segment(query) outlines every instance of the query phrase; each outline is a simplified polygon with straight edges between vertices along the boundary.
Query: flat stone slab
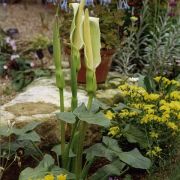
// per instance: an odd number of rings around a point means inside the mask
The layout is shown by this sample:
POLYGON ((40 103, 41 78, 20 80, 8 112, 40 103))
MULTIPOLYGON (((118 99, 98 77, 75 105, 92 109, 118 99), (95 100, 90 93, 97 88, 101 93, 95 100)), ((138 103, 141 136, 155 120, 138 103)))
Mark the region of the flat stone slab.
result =
MULTIPOLYGON (((7 125, 8 122, 15 122, 15 126, 22 127, 28 123, 30 123, 33 121, 38 121, 43 122, 38 127, 37 131, 40 135, 45 143, 55 143, 59 142, 60 132, 59 128, 59 124, 56 117, 56 113, 59 112, 60 107, 59 96, 59 91, 56 86, 54 77, 48 78, 43 77, 35 80, 29 85, 28 85, 24 91, 16 95, 14 99, 0 107, 0 126, 7 125)), ((119 95, 119 90, 115 89, 107 89, 103 90, 97 90, 97 98, 102 101, 106 103, 113 104, 115 99, 119 98, 118 93, 119 95)), ((94 128, 89 128, 87 133, 89 138, 88 138, 86 143, 87 145, 91 142, 95 142, 99 137, 99 128, 92 126, 94 128)), ((66 110, 70 109, 71 105, 71 100, 72 94, 69 86, 64 91, 64 102, 66 110)), ((82 89, 78 89, 78 101, 79 105, 83 103, 87 103, 88 99, 86 91, 82 89)), ((69 79, 69 74, 67 70, 66 75, 66 79, 69 79)))

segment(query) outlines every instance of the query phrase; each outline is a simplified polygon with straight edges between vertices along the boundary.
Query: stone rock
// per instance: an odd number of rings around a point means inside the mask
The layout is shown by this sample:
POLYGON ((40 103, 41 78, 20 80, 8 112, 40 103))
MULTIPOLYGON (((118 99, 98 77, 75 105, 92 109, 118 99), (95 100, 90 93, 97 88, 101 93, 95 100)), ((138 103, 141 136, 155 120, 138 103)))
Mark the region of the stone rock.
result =
MULTIPOLYGON (((6 104, 2 106, 3 109, 16 115, 17 116, 29 116, 39 114, 50 114, 54 112, 59 109, 59 92, 55 85, 55 78, 50 78, 52 79, 46 78, 38 78, 40 79, 35 80, 32 84, 27 87, 25 91, 17 95, 13 100, 6 104)), ((64 92, 64 100, 66 109, 69 109, 71 105, 71 93, 69 89, 67 88, 64 92)), ((86 92, 83 90, 79 90, 78 95, 79 103, 86 102, 87 100, 86 92)))
MULTIPOLYGON (((15 122, 15 126, 22 128, 25 125, 34 121, 38 121, 43 122, 35 130, 40 134, 43 144, 54 144, 59 142, 60 133, 58 120, 56 118, 56 113, 59 112, 59 92, 55 82, 55 77, 49 78, 43 78, 45 77, 37 79, 33 82, 22 92, 17 95, 14 99, 0 107, 0 125, 7 124, 8 119, 15 122)), ((111 105, 121 98, 119 90, 110 88, 112 89, 98 90, 97 93, 97 98, 102 101, 111 105)), ((101 139, 101 135, 99 127, 90 126, 87 132, 86 146, 88 146, 93 142, 97 142, 101 139)), ((64 99, 66 111, 70 108, 71 104, 71 94, 70 87, 67 87, 64 92, 64 99)), ((88 98, 85 91, 84 86, 78 90, 78 98, 79 106, 82 102, 87 103, 88 98)), ((66 82, 70 80, 70 69, 64 69, 65 78, 66 82)), ((67 138, 70 134, 67 127, 67 138)))
POLYGON ((107 89, 105 90, 98 90, 96 96, 97 99, 111 106, 112 105, 113 105, 119 102, 123 101, 123 97, 118 89, 107 89))
MULTIPOLYGON (((43 122, 39 125, 37 130, 42 138, 43 142, 47 143, 58 143, 60 135, 59 134, 59 126, 56 117, 56 112, 59 112, 59 93, 58 89, 55 84, 55 77, 51 78, 40 78, 36 80, 32 83, 22 92, 17 95, 14 99, 0 107, 0 125, 7 125, 8 120, 15 122, 15 126, 22 127, 27 124, 33 121, 38 121, 43 122)), ((71 105, 71 93, 70 88, 66 88, 64 92, 65 108, 69 109, 71 105)), ((87 101, 86 90, 78 90, 78 96, 79 104, 87 101)))
POLYGON ((9 112, 4 110, 1 108, 0 109, 0 124, 1 126, 1 122, 5 122, 10 121, 15 119, 15 115, 9 112))

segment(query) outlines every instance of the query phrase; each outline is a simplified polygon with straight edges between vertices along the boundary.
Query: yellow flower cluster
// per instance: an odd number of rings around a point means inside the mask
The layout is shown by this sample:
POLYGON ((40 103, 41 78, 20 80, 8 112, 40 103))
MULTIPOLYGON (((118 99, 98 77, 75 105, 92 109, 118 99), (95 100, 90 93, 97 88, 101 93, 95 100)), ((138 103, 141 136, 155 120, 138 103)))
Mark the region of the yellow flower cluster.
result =
POLYGON ((154 156, 160 156, 160 154, 162 150, 159 146, 155 146, 155 147, 148 151, 146 154, 151 157, 154 156))
POLYGON ((154 139, 157 139, 159 135, 157 132, 151 131, 150 133, 150 137, 154 139))
POLYGON ((176 87, 180 87, 180 82, 179 82, 175 80, 170 80, 165 77, 159 76, 153 79, 158 83, 161 83, 165 86, 171 85, 175 85, 176 87))
MULTIPOLYGON (((180 131, 180 91, 178 90, 180 86, 179 82, 174 80, 170 80, 164 77, 156 77, 155 80, 158 83, 159 91, 155 93, 148 93, 144 88, 133 85, 125 84, 118 87, 120 91, 124 96, 125 104, 129 107, 123 109, 119 112, 113 113, 111 111, 107 111, 106 115, 109 119, 113 119, 113 121, 116 121, 120 124, 113 125, 109 130, 108 135, 115 137, 119 137, 123 134, 123 127, 122 130, 119 128, 122 127, 127 123, 127 124, 131 123, 137 127, 141 130, 146 132, 147 137, 152 144, 151 147, 147 147, 146 151, 148 156, 153 157, 160 157, 161 153, 163 154, 164 149, 160 147, 164 147, 164 144, 159 144, 164 138, 165 134, 168 134, 169 138, 173 139, 179 135, 180 131), (172 88, 168 85, 173 85, 172 88)), ((163 141, 163 143, 172 143, 163 141)))
MULTIPOLYGON (((120 119, 121 118, 128 118, 136 116, 140 118, 139 124, 144 124, 156 122, 157 123, 166 125, 169 128, 174 131, 178 131, 180 124, 176 122, 180 117, 180 91, 174 91, 169 94, 170 95, 164 96, 162 92, 158 93, 148 93, 144 88, 133 85, 124 84, 124 85, 119 86, 119 88, 125 97, 128 98, 128 106, 135 108, 142 111, 140 114, 134 111, 131 111, 127 109, 123 109, 119 114, 120 119)), ((162 81, 165 85, 170 85, 170 84, 174 85, 179 86, 179 82, 174 80, 170 80, 164 77, 157 77, 156 76, 155 81, 159 83, 162 81)))
POLYGON ((118 87, 121 91, 124 96, 127 97, 129 96, 130 98, 134 98, 136 99, 141 97, 145 95, 146 94, 147 94, 146 90, 144 88, 136 86, 137 85, 131 85, 125 84, 123 85, 122 85, 118 87))
MULTIPOLYGON (((61 174, 57 176, 56 180, 66 180, 67 175, 66 175, 61 174)), ((55 180, 55 177, 52 175, 46 175, 44 178, 44 180, 55 180)))
POLYGON ((112 111, 108 110, 105 114, 105 117, 109 119, 110 120, 112 120, 115 116, 115 115, 112 111))
POLYGON ((138 115, 138 112, 136 111, 130 111, 126 109, 122 110, 121 111, 119 114, 120 117, 125 118, 129 118, 134 117, 138 115))
POLYGON ((161 122, 161 118, 159 116, 152 114, 145 114, 140 121, 141 124, 145 124, 153 121, 157 122, 161 122))
POLYGON ((177 101, 180 101, 180 91, 174 91, 170 93, 170 99, 177 101))
POLYGON ((144 100, 147 101, 151 101, 149 102, 154 101, 155 101, 159 100, 160 96, 159 94, 153 94, 155 93, 148 94, 148 93, 144 95, 144 100))
POLYGON ((108 135, 113 136, 113 137, 120 133, 120 128, 117 126, 113 126, 115 127, 111 127, 109 130, 108 135))

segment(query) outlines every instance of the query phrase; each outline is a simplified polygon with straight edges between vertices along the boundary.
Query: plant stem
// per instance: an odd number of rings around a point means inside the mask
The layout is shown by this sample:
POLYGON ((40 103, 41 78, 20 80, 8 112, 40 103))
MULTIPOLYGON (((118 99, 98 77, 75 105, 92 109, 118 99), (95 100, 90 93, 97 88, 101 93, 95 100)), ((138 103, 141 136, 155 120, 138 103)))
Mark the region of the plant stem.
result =
POLYGON ((71 86, 72 96, 71 107, 71 111, 72 111, 76 108, 78 103, 77 96, 77 73, 76 66, 77 56, 75 55, 75 51, 73 47, 71 47, 71 86))
MULTIPOLYGON (((62 162, 63 168, 65 163, 66 165, 67 158, 65 154, 65 122, 61 121, 60 123, 61 135, 61 148, 62 158, 62 162)), ((63 112, 64 112, 64 93, 63 89, 59 89, 60 99, 60 111, 63 112)))
MULTIPOLYGON (((86 131, 88 127, 88 123, 84 122, 83 121, 80 125, 79 133, 80 131, 79 138, 79 144, 77 150, 76 165, 76 179, 80 179, 81 174, 82 170, 82 162, 83 152, 83 148, 86 132, 86 131)), ((94 95, 93 93, 89 93, 89 97, 87 107, 88 110, 90 110, 92 105, 94 95)))
MULTIPOLYGON (((75 134, 77 131, 76 130, 78 126, 78 122, 77 120, 73 126, 71 133, 71 135, 70 140, 66 149, 65 150, 65 156, 68 157, 69 157, 69 154, 70 150, 73 146, 75 135, 75 134)), ((68 159, 65 163, 65 168, 68 169, 69 165, 69 161, 68 159)))
MULTIPOLYGON (((53 55, 55 66, 56 70, 55 68, 56 80, 56 84, 59 90, 60 102, 60 111, 63 112, 64 112, 64 90, 65 84, 64 77, 62 69, 61 60, 62 62, 61 51, 60 35, 59 30, 59 21, 58 17, 59 10, 59 6, 57 6, 57 8, 54 25, 53 32, 53 55)), ((65 123, 62 121, 60 121, 60 127, 61 133, 60 131, 61 137, 61 148, 62 160, 62 164, 64 165, 67 158, 65 155, 65 123)))
POLYGON ((95 158, 91 159, 91 160, 87 162, 87 160, 84 166, 81 174, 81 178, 84 179, 85 179, 88 173, 89 169, 94 161, 96 159, 95 158))
POLYGON ((29 142, 31 142, 33 146, 40 155, 42 159, 43 157, 44 156, 42 152, 36 144, 32 141, 29 142))

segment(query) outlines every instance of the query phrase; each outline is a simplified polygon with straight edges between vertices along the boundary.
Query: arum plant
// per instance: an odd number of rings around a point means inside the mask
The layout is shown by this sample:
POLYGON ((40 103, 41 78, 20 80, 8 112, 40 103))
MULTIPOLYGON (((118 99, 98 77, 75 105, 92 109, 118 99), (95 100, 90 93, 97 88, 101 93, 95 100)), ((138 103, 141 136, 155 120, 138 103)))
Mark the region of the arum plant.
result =
POLYGON ((77 98, 77 72, 79 71, 80 67, 80 49, 82 49, 83 45, 83 35, 82 31, 84 11, 85 0, 83 0, 79 3, 72 3, 71 5, 73 9, 74 15, 73 21, 72 21, 70 37, 71 47, 71 79, 72 97, 72 101, 71 106, 73 111, 76 108, 78 103, 77 98))
MULTIPOLYGON (((76 112, 77 104, 78 106, 77 93, 77 74, 80 67, 80 49, 84 48, 84 52, 86 68, 87 69, 86 74, 86 88, 89 98, 87 106, 87 114, 91 109, 94 95, 97 88, 95 71, 101 61, 100 50, 101 46, 100 39, 99 18, 89 17, 88 9, 86 9, 84 14, 84 7, 86 1, 82 0, 80 4, 76 3, 72 3, 71 6, 73 8, 74 16, 71 27, 70 41, 71 43, 71 85, 72 95, 71 110, 76 112)), ((75 140, 75 134, 79 135, 76 137, 77 145, 73 148, 76 154, 74 170, 76 174, 76 179, 80 179, 82 171, 82 162, 83 146, 86 132, 87 128, 89 122, 85 121, 80 121, 79 116, 73 119, 75 123, 72 132, 71 139, 65 150, 63 149, 65 141, 63 141, 61 143, 62 160, 64 160, 65 168, 69 168, 70 159, 69 158, 70 149, 72 148, 75 140), (63 152, 65 157, 63 159, 63 152)), ((58 82, 62 81, 62 71, 59 64, 57 64, 56 59, 60 62, 59 58, 60 56, 58 51, 55 61, 57 78, 58 82), (60 79, 59 74, 61 77, 60 79)), ((58 44, 57 39, 53 39, 56 44, 53 44, 57 46, 60 51, 58 33, 56 32, 54 38, 58 38, 58 44)), ((65 121, 70 123, 65 116, 66 114, 60 113, 59 117, 65 121)), ((57 85, 62 93, 64 86, 59 87, 59 83, 57 85)), ((63 103, 63 98, 60 93, 61 102, 63 103)), ((64 140, 64 128, 63 130, 63 135, 61 131, 61 134, 64 140)), ((54 50, 55 56, 57 49, 54 50)), ((59 28, 55 28, 56 30, 59 28)))
MULTIPOLYGON (((83 25, 83 29, 84 49, 85 60, 86 70, 86 90, 88 94, 89 98, 87 106, 87 109, 90 111, 92 104, 93 99, 97 86, 96 80, 96 76, 95 72, 97 68, 101 61, 100 51, 101 47, 100 37, 99 18, 89 17, 89 13, 87 8, 85 11, 85 15, 83 25)), ((77 174, 79 174, 81 170, 82 166, 82 160, 83 144, 87 127, 88 126, 87 122, 82 122, 80 125, 80 136, 78 149, 76 162, 77 174)))
MULTIPOLYGON (((64 112, 64 89, 65 85, 63 73, 61 66, 61 59, 62 61, 61 54, 61 47, 60 40, 59 27, 58 10, 57 11, 55 18, 53 33, 53 55, 56 71, 55 69, 56 79, 56 84, 59 90, 60 98, 60 111, 63 112, 64 112)), ((64 155, 65 149, 65 124, 62 120, 60 123, 61 135, 61 147, 62 157, 62 161, 63 163, 65 159, 64 155)))

